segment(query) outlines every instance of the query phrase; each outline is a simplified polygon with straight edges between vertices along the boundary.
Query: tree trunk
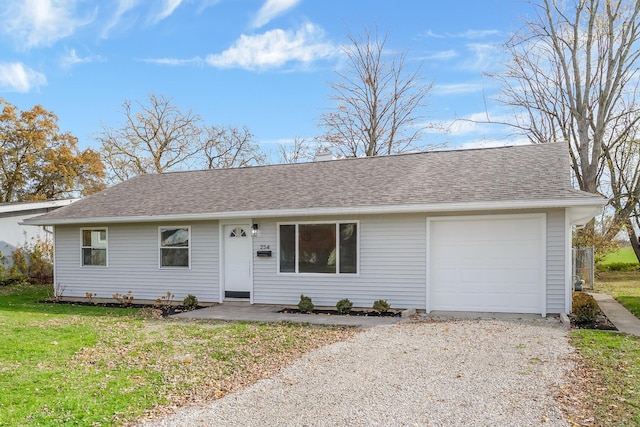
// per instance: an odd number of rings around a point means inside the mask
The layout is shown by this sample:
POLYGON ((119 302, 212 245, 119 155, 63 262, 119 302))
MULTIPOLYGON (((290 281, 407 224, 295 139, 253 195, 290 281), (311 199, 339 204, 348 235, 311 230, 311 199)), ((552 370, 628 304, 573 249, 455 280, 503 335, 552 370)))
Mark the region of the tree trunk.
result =
POLYGON ((640 263, 640 241, 636 232, 633 223, 629 218, 626 225, 629 238, 633 249, 637 259, 640 263))

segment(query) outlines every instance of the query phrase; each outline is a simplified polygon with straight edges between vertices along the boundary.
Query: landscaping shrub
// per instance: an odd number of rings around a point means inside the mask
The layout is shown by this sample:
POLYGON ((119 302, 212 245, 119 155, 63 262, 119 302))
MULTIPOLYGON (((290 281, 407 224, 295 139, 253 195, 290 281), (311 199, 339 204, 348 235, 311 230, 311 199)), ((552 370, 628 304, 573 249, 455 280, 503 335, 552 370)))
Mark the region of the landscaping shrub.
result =
POLYGON ((598 264, 597 266, 598 270, 603 271, 633 271, 640 270, 640 263, 616 262, 612 262, 605 264, 598 264))
POLYGON ((595 321, 599 311, 599 307, 595 299, 591 295, 581 292, 573 292, 572 312, 576 323, 591 323, 595 321))
POLYGON ((172 306, 175 295, 173 294, 169 291, 167 291, 167 293, 159 298, 155 299, 154 306, 158 308, 164 308, 166 309, 172 306))
POLYGON ((350 300, 345 298, 337 302, 336 307, 337 311, 341 314, 349 314, 353 306, 353 304, 350 300))
POLYGON ((0 287, 5 286, 12 286, 25 284, 29 284, 29 282, 27 278, 23 276, 19 275, 13 275, 15 276, 11 276, 0 278, 0 287))
POLYGON ((374 301, 373 306, 372 305, 373 310, 381 314, 387 312, 390 308, 390 307, 389 303, 385 300, 379 299, 381 300, 378 300, 374 301))
POLYGON ((53 258, 53 247, 51 243, 39 240, 27 251, 28 257, 28 275, 33 282, 40 284, 47 284, 52 283, 53 275, 53 266, 52 262, 53 258))
POLYGON ((307 313, 312 312, 315 306, 312 302, 312 301, 311 297, 305 296, 301 294, 299 303, 298 304, 298 309, 299 309, 301 313, 307 313))
POLYGON ((13 261, 13 265, 10 270, 10 275, 15 276, 26 277, 28 274, 28 267, 27 258, 22 248, 16 248, 13 253, 12 256, 13 261))
POLYGON ((182 304, 185 309, 189 311, 195 310, 198 306, 198 301, 197 297, 191 294, 188 294, 183 300, 183 304, 182 304))
POLYGON ((53 256, 53 247, 51 243, 39 240, 34 244, 25 244, 15 249, 11 256, 12 260, 12 265, 7 271, 3 264, 6 259, 0 251, 0 277, 4 277, 6 273, 12 278, 17 278, 21 281, 26 278, 30 283, 45 284, 51 284, 53 280, 53 266, 52 262, 53 256))
POLYGON ((135 298, 134 297, 131 290, 130 290, 125 294, 116 293, 111 296, 124 308, 130 306, 135 298))

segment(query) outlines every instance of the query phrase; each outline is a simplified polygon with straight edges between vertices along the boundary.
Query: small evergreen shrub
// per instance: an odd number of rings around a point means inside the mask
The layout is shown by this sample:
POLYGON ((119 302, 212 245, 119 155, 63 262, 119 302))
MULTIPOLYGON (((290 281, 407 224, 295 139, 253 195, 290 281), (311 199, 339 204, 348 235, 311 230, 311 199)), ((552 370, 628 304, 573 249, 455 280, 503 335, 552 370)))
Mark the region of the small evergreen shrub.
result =
POLYGON ((381 300, 378 300, 374 301, 373 306, 372 305, 373 310, 381 314, 387 312, 390 308, 390 307, 389 303, 385 300, 379 299, 381 300))
POLYGON ((345 298, 337 302, 336 307, 337 311, 341 314, 346 315, 344 314, 349 314, 353 306, 353 304, 350 300, 345 298))
POLYGON ((305 296, 301 294, 299 303, 298 304, 298 309, 299 309, 301 313, 307 313, 312 312, 315 306, 312 302, 312 301, 311 297, 305 296))
POLYGON ((183 300, 183 306, 186 310, 191 311, 195 310, 198 306, 198 301, 197 297, 191 294, 188 294, 183 300))
POLYGON ((591 295, 581 292, 573 292, 572 313, 576 323, 591 323, 595 321, 599 311, 599 307, 595 299, 591 295))

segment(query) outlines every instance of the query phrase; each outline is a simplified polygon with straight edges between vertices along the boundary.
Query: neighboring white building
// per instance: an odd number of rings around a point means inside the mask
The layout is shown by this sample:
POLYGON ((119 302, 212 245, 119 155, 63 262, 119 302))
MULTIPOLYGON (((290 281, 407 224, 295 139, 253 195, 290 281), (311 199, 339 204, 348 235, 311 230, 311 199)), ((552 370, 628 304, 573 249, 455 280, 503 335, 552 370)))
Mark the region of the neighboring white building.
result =
POLYGON ((5 266, 12 266, 12 255, 15 249, 26 244, 30 246, 39 240, 48 241, 52 240, 52 227, 45 226, 27 225, 23 224, 23 221, 43 214, 70 204, 80 199, 69 199, 67 200, 39 201, 31 202, 0 203, 0 251, 4 258, 5 266))
POLYGON ((571 227, 587 223, 606 204, 606 198, 573 189, 570 180, 570 160, 565 143, 545 144, 484 149, 444 151, 295 164, 142 175, 27 222, 55 226, 55 284, 65 289, 64 297, 84 297, 88 291, 100 297, 131 291, 137 300, 153 300, 172 291, 178 300, 190 293, 205 303, 244 299, 250 303, 297 304, 301 294, 310 296, 317 306, 330 306, 347 297, 358 307, 370 307, 376 299, 386 299, 394 308, 415 308, 433 311, 511 312, 516 313, 567 313, 571 311, 571 227))

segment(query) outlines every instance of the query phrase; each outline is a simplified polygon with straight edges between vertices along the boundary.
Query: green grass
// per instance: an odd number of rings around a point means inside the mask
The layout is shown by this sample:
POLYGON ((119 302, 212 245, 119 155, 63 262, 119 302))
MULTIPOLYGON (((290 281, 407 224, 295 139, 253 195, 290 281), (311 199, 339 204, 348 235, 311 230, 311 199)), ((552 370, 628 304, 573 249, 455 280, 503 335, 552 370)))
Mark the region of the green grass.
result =
POLYGON ((637 317, 640 318, 640 272, 599 272, 595 282, 594 292, 597 292, 610 294, 637 317))
POLYGON ((588 390, 589 405, 595 414, 595 426, 625 426, 640 425, 640 338, 614 333, 591 330, 576 330, 571 333, 571 342, 584 357, 584 361, 594 370, 597 384, 593 389, 588 390))
POLYGON ((190 322, 146 319, 137 310, 36 303, 52 293, 49 288, 38 286, 21 286, 0 289, 0 426, 110 426, 130 423, 166 404, 179 405, 193 401, 217 398, 241 386, 267 376, 292 358, 320 343, 336 341, 354 333, 343 329, 313 328, 295 325, 190 322))
POLYGON ((625 247, 613 252, 608 254, 599 262, 604 265, 612 263, 638 263, 638 260, 632 248, 630 247, 625 247))

